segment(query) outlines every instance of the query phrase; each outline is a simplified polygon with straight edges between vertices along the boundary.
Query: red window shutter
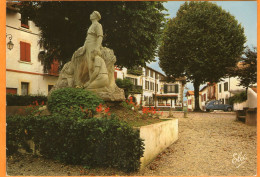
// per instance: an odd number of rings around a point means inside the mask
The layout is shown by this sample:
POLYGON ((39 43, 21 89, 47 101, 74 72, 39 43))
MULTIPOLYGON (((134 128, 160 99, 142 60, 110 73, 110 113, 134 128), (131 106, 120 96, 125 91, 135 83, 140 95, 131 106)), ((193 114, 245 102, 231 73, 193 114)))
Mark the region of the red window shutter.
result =
POLYGON ((114 72, 114 78, 117 79, 117 72, 114 72))
POLYGON ((17 94, 17 88, 6 88, 6 93, 9 94, 7 93, 13 94, 17 94))
POLYGON ((59 64, 58 60, 54 60, 54 74, 57 75, 58 75, 58 72, 59 64))
POLYGON ((24 42, 20 42, 20 60, 22 61, 26 61, 26 44, 24 42))
POLYGON ((28 43, 26 43, 26 61, 29 62, 31 61, 31 49, 30 51, 31 45, 28 43))

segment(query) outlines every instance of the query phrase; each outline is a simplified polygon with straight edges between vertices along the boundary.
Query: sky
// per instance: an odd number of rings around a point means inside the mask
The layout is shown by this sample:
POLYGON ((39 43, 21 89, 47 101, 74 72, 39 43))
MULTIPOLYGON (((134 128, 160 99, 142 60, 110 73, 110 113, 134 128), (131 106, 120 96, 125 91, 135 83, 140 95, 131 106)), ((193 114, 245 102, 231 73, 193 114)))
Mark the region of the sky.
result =
MULTIPOLYGON (((225 10, 227 11, 237 19, 240 24, 244 27, 244 31, 247 38, 247 41, 245 45, 250 47, 257 46, 257 1, 210 1, 220 6, 225 10)), ((181 4, 182 4, 186 1, 169 1, 165 3, 164 2, 164 7, 169 10, 168 11, 167 13, 169 14, 168 18, 171 18, 176 17, 176 14, 181 4)), ((156 57, 157 62, 153 62, 148 64, 147 65, 160 72, 164 73, 158 64, 158 57, 156 57)), ((187 87, 189 91, 194 89, 192 83, 187 83, 186 87, 187 87)), ((185 94, 186 92, 187 88, 186 90, 185 88, 185 94)))

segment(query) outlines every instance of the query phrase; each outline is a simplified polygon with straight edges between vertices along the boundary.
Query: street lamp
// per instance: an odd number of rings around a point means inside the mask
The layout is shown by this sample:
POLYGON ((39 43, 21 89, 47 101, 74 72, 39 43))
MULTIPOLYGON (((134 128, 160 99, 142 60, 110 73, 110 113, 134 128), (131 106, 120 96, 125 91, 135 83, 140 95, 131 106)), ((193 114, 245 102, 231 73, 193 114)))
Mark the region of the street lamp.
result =
POLYGON ((12 50, 14 45, 11 40, 12 40, 12 35, 10 34, 6 34, 6 37, 9 36, 9 40, 10 40, 7 44, 7 48, 10 50, 12 50))

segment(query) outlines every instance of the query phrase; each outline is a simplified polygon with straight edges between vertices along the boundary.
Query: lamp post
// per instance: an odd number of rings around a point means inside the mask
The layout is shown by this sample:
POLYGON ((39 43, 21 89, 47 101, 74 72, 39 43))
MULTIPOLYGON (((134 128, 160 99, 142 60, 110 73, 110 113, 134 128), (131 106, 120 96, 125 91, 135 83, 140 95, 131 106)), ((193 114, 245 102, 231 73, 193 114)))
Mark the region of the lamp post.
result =
POLYGON ((6 32, 6 37, 10 36, 9 37, 9 42, 7 44, 7 48, 10 50, 12 50, 14 45, 11 40, 12 40, 12 35, 11 34, 7 34, 6 32))

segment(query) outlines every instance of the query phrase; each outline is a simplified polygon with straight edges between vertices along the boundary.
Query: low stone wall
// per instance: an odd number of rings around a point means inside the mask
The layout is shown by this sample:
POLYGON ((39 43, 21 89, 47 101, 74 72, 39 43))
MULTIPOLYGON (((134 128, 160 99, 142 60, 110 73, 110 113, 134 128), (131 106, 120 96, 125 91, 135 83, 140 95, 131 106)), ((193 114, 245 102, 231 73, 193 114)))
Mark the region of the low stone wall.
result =
POLYGON ((140 136, 144 141, 145 146, 144 155, 140 160, 141 161, 141 165, 140 170, 141 170, 153 160, 160 153, 166 148, 175 142, 178 138, 178 119, 171 119, 166 121, 150 125, 140 127, 140 136))

